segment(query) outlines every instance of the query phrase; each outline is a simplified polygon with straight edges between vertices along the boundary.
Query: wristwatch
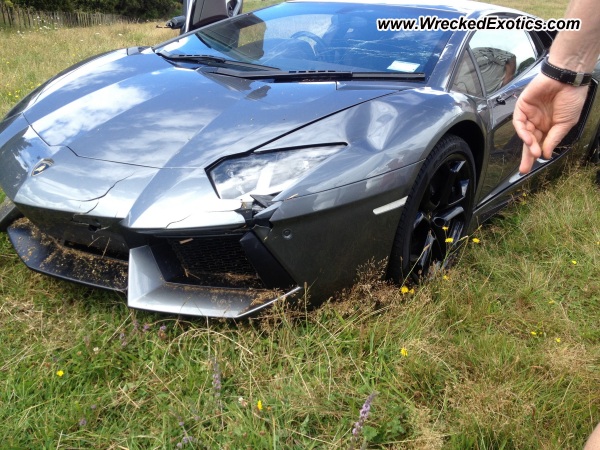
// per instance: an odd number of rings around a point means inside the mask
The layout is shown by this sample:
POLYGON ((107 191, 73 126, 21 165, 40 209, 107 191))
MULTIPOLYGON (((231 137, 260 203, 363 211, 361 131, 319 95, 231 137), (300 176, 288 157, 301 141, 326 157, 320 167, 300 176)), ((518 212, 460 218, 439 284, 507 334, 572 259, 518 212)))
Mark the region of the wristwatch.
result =
POLYGON ((548 56, 546 56, 543 61, 541 67, 541 72, 545 75, 562 83, 569 84, 575 86, 586 86, 590 84, 592 77, 591 73, 576 72, 569 70, 560 68, 553 65, 548 61, 548 56))

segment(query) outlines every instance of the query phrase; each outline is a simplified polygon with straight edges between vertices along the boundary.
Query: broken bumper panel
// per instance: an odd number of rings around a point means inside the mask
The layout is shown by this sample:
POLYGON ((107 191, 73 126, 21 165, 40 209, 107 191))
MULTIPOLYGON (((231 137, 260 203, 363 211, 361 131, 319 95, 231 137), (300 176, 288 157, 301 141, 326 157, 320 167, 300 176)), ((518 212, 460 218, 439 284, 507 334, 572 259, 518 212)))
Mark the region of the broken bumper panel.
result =
MULTIPOLYGON (((185 315, 230 318, 240 318, 253 314, 278 301, 297 294, 302 288, 292 285, 284 289, 242 288, 229 286, 222 282, 217 286, 204 286, 197 277, 187 278, 188 282, 182 276, 182 270, 187 271, 173 255, 169 245, 163 242, 157 245, 145 245, 129 250, 129 261, 105 255, 90 247, 86 251, 44 234, 27 219, 19 219, 8 228, 8 235, 18 255, 27 266, 33 270, 62 279, 76 282, 91 286, 124 292, 128 293, 128 306, 138 309, 185 315)), ((234 281, 239 282, 240 277, 236 276, 234 281)))
POLYGON ((256 312, 276 302, 299 292, 301 287, 294 287, 286 292, 274 290, 224 288, 218 288, 170 283, 165 278, 164 273, 153 249, 147 245, 130 250, 129 266, 128 305, 132 308, 186 315, 231 318, 240 318, 256 312))
POLYGON ((7 231, 12 244, 22 261, 33 270, 65 280, 74 281, 91 286, 124 292, 127 287, 127 262, 119 259, 87 253, 77 249, 65 246, 57 240, 42 233, 26 219, 20 219, 11 225, 7 231))

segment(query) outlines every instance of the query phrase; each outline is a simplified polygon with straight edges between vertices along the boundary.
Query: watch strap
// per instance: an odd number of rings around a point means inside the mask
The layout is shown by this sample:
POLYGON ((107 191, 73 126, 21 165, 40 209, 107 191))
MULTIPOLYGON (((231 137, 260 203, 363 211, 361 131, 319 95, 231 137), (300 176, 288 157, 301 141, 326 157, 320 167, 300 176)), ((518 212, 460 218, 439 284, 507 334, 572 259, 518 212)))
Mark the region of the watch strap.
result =
POLYGON ((541 72, 545 75, 562 83, 569 84, 575 86, 586 86, 590 84, 592 77, 591 73, 576 72, 569 70, 560 68, 553 65, 548 61, 548 56, 546 56, 543 61, 541 67, 541 72))

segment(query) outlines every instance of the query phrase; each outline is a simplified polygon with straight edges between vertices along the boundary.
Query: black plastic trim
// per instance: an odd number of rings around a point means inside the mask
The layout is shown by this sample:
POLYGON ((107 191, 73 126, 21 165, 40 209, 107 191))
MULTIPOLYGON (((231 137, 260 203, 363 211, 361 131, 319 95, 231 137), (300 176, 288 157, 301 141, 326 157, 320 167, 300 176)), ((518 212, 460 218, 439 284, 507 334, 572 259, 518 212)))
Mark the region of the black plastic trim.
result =
POLYGON ((272 289, 286 289, 296 284, 293 279, 269 251, 261 242, 253 232, 249 232, 244 235, 240 241, 241 246, 245 252, 248 259, 267 288, 272 289))

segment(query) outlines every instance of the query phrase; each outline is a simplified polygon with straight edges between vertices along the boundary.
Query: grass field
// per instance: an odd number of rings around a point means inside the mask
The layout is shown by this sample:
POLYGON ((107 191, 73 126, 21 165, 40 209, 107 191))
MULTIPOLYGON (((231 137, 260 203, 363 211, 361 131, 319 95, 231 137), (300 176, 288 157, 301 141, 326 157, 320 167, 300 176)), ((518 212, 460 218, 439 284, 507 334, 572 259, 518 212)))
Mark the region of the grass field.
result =
MULTIPOLYGON (((162 449, 181 448, 216 449, 320 449, 359 448, 416 449, 580 449, 600 416, 600 191, 593 181, 596 169, 580 166, 536 195, 530 195, 473 235, 456 267, 410 293, 378 281, 379 266, 364 269, 351 290, 312 312, 280 306, 259 318, 239 323, 179 317, 128 310, 123 296, 64 283, 30 272, 19 261, 4 235, 0 236, 0 449, 162 449), (357 438, 351 433, 368 398, 371 410, 357 438)), ((43 29, 30 32, 0 31, 0 117, 21 97, 50 76, 85 57, 113 48, 156 43, 175 34, 149 24, 108 26, 91 29, 43 29)), ((512 4, 546 17, 561 16, 566 2, 536 2, 512 4)))

